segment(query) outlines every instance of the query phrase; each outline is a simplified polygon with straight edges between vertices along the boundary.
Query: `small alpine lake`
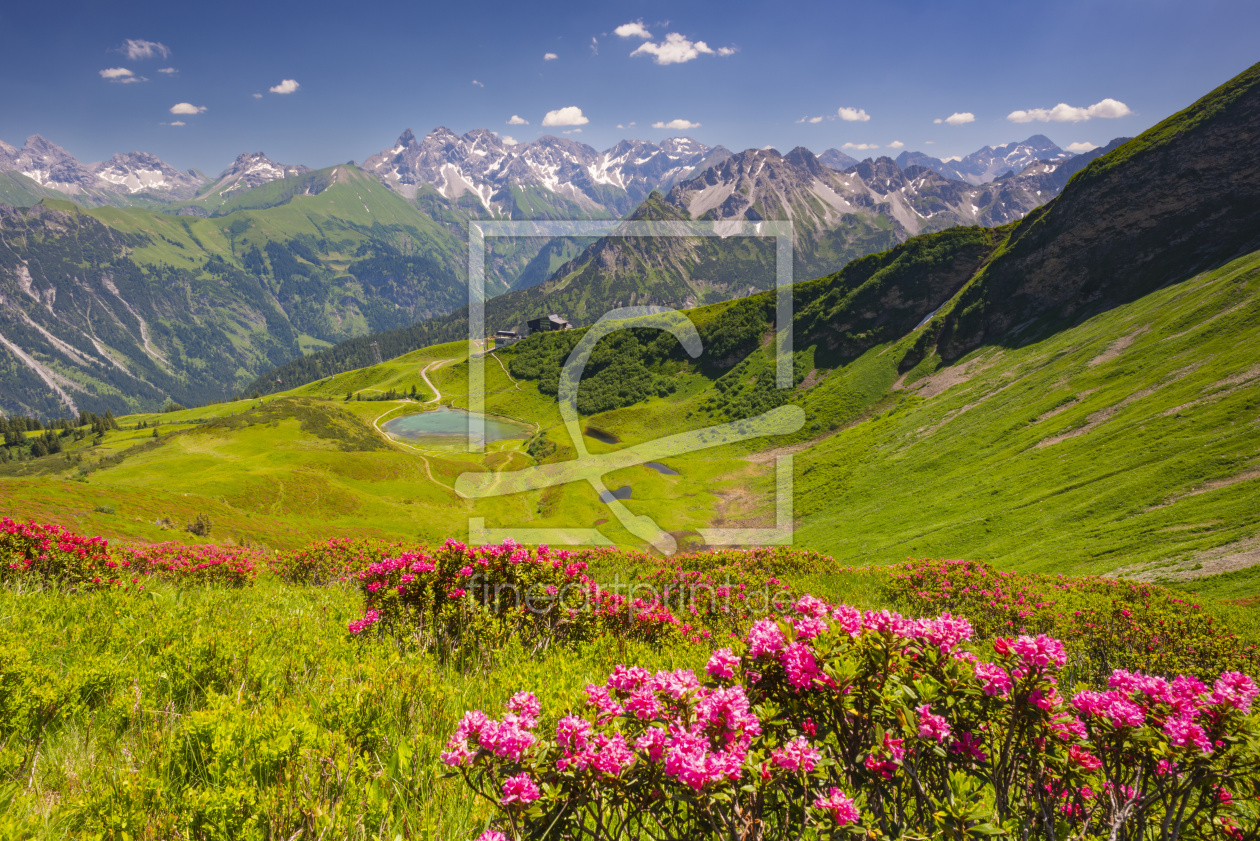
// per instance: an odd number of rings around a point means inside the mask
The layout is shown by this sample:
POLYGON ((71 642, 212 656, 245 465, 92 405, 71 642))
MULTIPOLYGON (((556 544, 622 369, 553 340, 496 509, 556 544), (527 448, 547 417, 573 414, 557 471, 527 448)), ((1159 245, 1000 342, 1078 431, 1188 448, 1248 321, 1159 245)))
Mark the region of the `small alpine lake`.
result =
MULTIPOLYGON (((466 410, 448 407, 440 407, 430 411, 405 415, 389 420, 381 426, 387 434, 401 439, 426 441, 444 444, 462 444, 470 440, 469 422, 473 416, 466 410)), ((529 425, 502 417, 483 415, 485 443, 502 440, 527 438, 532 430, 529 425)))

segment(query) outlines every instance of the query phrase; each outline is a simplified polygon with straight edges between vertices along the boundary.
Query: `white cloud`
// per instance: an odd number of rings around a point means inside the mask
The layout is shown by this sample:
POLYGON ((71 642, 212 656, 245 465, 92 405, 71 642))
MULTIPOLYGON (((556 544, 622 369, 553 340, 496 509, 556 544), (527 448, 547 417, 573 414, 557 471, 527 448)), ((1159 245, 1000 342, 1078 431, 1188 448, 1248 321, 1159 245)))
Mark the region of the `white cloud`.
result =
POLYGON ((508 125, 528 125, 529 121, 519 116, 514 114, 507 122, 508 125))
POLYGON ((598 55, 598 39, 593 36, 591 41, 590 48, 593 55, 598 55))
POLYGON ((99 75, 103 78, 112 82, 123 84, 137 83, 147 81, 144 77, 136 76, 130 69, 121 67, 115 68, 107 68, 99 71, 99 75))
POLYGON ((552 61, 558 59, 558 55, 556 53, 548 52, 544 54, 543 61, 552 61))
POLYGON ((256 99, 261 99, 263 98, 263 94, 261 93, 255 93, 251 96, 256 99))
POLYGON ((682 119, 675 119, 668 122, 656 122, 652 124, 652 127, 657 129, 686 130, 697 128, 701 126, 701 124, 682 119))
POLYGON ((588 123, 589 119, 583 115, 582 110, 576 106, 569 106, 547 112, 541 124, 546 127, 565 126, 580 126, 588 123))
POLYGON ((270 93, 283 94, 290 94, 298 90, 300 86, 296 80, 292 79, 283 79, 282 82, 269 88, 270 93))
POLYGON ((1127 105, 1115 99, 1107 98, 1089 107, 1088 111, 1090 116, 1107 119, 1118 118, 1130 115, 1133 113, 1127 105))
POLYGON ((865 122, 870 120, 870 116, 862 109, 856 109, 848 107, 842 107, 838 109, 837 115, 844 121, 850 121, 865 122))
POLYGON ((573 128, 575 129, 563 130, 562 133, 567 135, 577 133, 582 133, 582 128, 573 128))
POLYGON ((1082 142, 1075 142, 1068 145, 1064 150, 1078 154, 1090 151, 1094 149, 1099 148, 1098 145, 1087 141, 1082 142))
POLYGON ((164 68, 160 68, 157 72, 168 75, 173 75, 178 73, 178 69, 173 67, 168 67, 164 68))
POLYGON ((863 151, 871 150, 880 148, 878 144, 874 144, 864 143, 858 144, 847 142, 843 144, 842 148, 863 151))
POLYGON ((486 86, 478 80, 473 78, 471 84, 480 88, 484 88, 486 86))
POLYGON ((717 55, 721 57, 726 57, 732 55, 737 52, 737 48, 731 47, 720 47, 717 51, 717 55))
POLYGON ((502 135, 500 139, 507 145, 518 145, 520 142, 511 136, 507 135, 502 135))
POLYGON ((942 159, 942 162, 948 163, 949 162, 957 162, 963 159, 959 156, 953 156, 947 157, 942 159))
POLYGON ((795 122, 800 123, 805 123, 816 124, 822 122, 824 118, 823 116, 816 116, 814 117, 804 116, 795 122))
POLYGON ((936 124, 944 123, 953 126, 961 125, 974 122, 976 116, 970 112, 955 112, 943 120, 938 118, 933 121, 936 124))
POLYGON ((177 127, 181 127, 186 125, 186 123, 182 121, 172 121, 166 125, 177 127))
POLYGON ((1106 98, 1088 107, 1074 107, 1062 102, 1051 109, 1016 110, 1010 113, 1007 118, 1010 122, 1025 123, 1034 121, 1047 122, 1080 122, 1095 118, 1120 118, 1133 113, 1126 104, 1110 98, 1106 98))
POLYGON ((692 41, 679 33, 667 33, 664 41, 657 43, 647 40, 629 55, 634 56, 643 54, 652 55, 656 64, 663 65, 688 62, 704 54, 728 56, 734 52, 734 48, 726 47, 716 51, 711 48, 703 41, 692 41))
POLYGON ((185 102, 181 102, 173 106, 169 109, 170 113, 180 115, 195 115, 206 111, 208 107, 202 106, 198 106, 185 102))
POLYGON ((905 144, 901 141, 895 140, 889 144, 888 143, 889 148, 898 149, 904 148, 905 144))
POLYGON ((644 26, 641 21, 637 21, 618 26, 614 29, 614 33, 623 38, 638 37, 644 39, 649 39, 653 36, 644 26))
POLYGON ((126 39, 120 49, 132 61, 152 58, 158 56, 165 58, 169 56, 171 52, 169 48, 163 44, 141 39, 126 39))
POLYGON ((636 122, 632 121, 627 124, 617 124, 615 128, 621 129, 625 129, 636 126, 636 122))

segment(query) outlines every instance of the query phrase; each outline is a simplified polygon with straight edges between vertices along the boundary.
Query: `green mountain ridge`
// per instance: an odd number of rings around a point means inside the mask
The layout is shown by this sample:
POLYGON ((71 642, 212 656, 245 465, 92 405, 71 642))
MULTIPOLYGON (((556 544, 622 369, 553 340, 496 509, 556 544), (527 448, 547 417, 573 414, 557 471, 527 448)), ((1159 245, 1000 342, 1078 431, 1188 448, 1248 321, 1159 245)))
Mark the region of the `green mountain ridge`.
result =
POLYGON ((297 179, 273 182, 227 203, 221 216, 202 218, 135 208, 100 207, 84 211, 69 202, 44 199, 32 209, 5 211, 0 236, 0 330, 26 357, 9 350, 0 355, 16 386, 0 396, 0 410, 55 417, 72 409, 127 411, 155 407, 168 398, 191 404, 230 397, 261 373, 316 346, 404 324, 449 310, 465 301, 462 245, 450 231, 356 168, 341 165, 297 179))

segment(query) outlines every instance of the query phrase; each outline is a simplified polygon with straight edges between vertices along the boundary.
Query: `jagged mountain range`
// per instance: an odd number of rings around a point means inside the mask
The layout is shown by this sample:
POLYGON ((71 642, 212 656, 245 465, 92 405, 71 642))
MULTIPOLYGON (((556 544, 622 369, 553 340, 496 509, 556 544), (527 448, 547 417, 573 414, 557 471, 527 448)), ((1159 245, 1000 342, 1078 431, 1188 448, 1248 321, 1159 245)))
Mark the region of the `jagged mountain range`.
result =
MULTIPOLYGON (((1014 223, 999 227, 961 226, 913 238, 893 248, 848 263, 840 272, 794 285, 794 335, 798 349, 808 346, 831 367, 857 360, 883 344, 890 361, 889 382, 899 389, 915 371, 960 359, 981 346, 1020 346, 1085 322, 1090 317, 1260 249, 1260 63, 1137 138, 1074 159, 1035 165, 1026 177, 1043 179, 1048 186, 1067 181, 1060 195, 1014 223)), ((646 290, 632 281, 655 271, 652 260, 675 264, 695 258, 695 248, 684 239, 651 253, 640 252, 630 238, 601 239, 541 288, 512 292, 486 302, 486 320, 491 329, 508 326, 494 319, 563 311, 556 303, 578 308, 585 299, 603 294, 620 304, 646 290)), ((466 313, 458 313, 371 337, 358 338, 292 362, 274 373, 288 386, 373 364, 372 345, 393 356, 467 335, 466 313)), ((708 350, 717 350, 714 377, 764 347, 775 325, 776 295, 767 291, 693 314, 708 350)), ((771 377, 753 377, 744 387, 727 380, 738 391, 739 417, 783 401, 771 377)), ((669 199, 687 195, 701 178, 650 198, 636 213, 638 218, 671 219, 684 214, 669 199)), ((1256 308, 1240 288, 1224 291, 1232 308, 1206 318, 1214 335, 1234 329, 1222 315, 1251 318, 1256 308)), ((893 161, 875 162, 869 168, 887 177, 886 190, 893 190, 893 161)), ((1146 328, 1130 322, 1131 333, 1110 346, 1122 349, 1146 328)), ((1254 374, 1254 369, 1216 385, 1232 390, 1254 374)), ((848 401, 847 389, 868 387, 842 376, 839 397, 848 401)), ((1204 325, 1187 316, 1179 336, 1204 325)), ((810 371, 799 387, 806 390, 819 380, 810 371)), ((634 297, 635 303, 675 303, 634 297)), ((1100 423, 1117 407, 1096 413, 1100 423)), ((565 349, 564 343, 529 346, 565 349)), ((265 377, 255 385, 268 390, 265 377)))
MULTIPOLYGON (((794 278, 805 279, 892 247, 916 234, 968 224, 971 238, 1000 240, 1004 233, 976 226, 1021 218, 1023 206, 1036 207, 1057 195, 1071 176, 1104 152, 1097 150, 1056 163, 1038 162, 1019 174, 976 187, 916 166, 903 172, 891 158, 864 161, 842 174, 829 169, 806 149, 796 149, 784 156, 773 150, 749 150, 734 156, 663 193, 652 194, 629 218, 639 220, 792 218, 795 223, 794 278), (897 221, 896 213, 911 223, 909 227, 897 221)), ((539 284, 487 299, 484 310, 487 329, 521 328, 528 319, 556 311, 578 326, 590 323, 612 307, 632 305, 692 306, 720 301, 770 288, 776 279, 773 241, 755 238, 640 240, 633 237, 611 236, 597 240, 539 284)), ((251 384, 250 388, 274 392, 277 377, 289 386, 372 364, 372 341, 391 356, 467 336, 467 309, 377 335, 352 339, 296 360, 251 384)), ((882 309, 872 306, 870 316, 877 319, 882 309)), ((893 301, 899 307, 912 305, 910 301, 893 301)))
POLYGON ((192 198, 207 179, 194 170, 181 171, 150 154, 141 152, 119 153, 106 161, 85 165, 64 149, 38 135, 32 135, 19 150, 0 140, 0 173, 15 174, 31 181, 40 188, 61 194, 89 204, 129 203, 137 194, 171 201, 192 198))
POLYGON ((242 154, 214 180, 195 170, 179 170, 151 154, 136 151, 116 154, 108 160, 85 165, 63 148, 38 135, 31 135, 20 149, 0 141, 0 174, 16 175, 29 180, 44 190, 51 190, 87 205, 113 204, 133 206, 138 198, 157 204, 184 201, 203 196, 222 201, 235 192, 252 189, 275 180, 305 174, 311 170, 306 166, 277 164, 260 152, 242 154))
POLYGON ((925 167, 947 177, 976 185, 986 183, 1006 174, 1017 174, 1038 161, 1059 162, 1072 157, 1073 153, 1063 150, 1043 135, 1034 135, 1023 141, 995 147, 987 146, 964 157, 943 160, 918 152, 901 152, 895 162, 904 169, 916 165, 925 167))
POLYGON ((51 415, 79 409, 124 411, 173 399, 186 405, 232 396, 255 376, 317 347, 448 312, 466 300, 462 247, 440 224, 357 168, 343 165, 263 185, 227 202, 228 215, 211 218, 105 206, 87 211, 68 201, 47 200, 26 209, 0 208, 0 411, 51 415), (310 189, 290 194, 291 181, 310 189), (235 206, 246 197, 258 206, 235 206))
MULTIPOLYGON (((215 179, 177 169, 137 152, 87 167, 43 138, 31 137, 21 150, 0 146, 0 203, 42 206, 7 216, 0 232, 0 382, 0 410, 48 413, 72 406, 99 411, 151 407, 168 398, 199 402, 231 395, 270 368, 331 343, 448 315, 464 302, 462 265, 468 221, 479 218, 565 218, 790 219, 796 224, 795 277, 817 276, 918 234, 956 225, 998 225, 1017 219, 1057 194, 1073 161, 1038 162, 1022 173, 974 186, 913 165, 903 170, 891 158, 868 159, 837 172, 807 150, 750 150, 737 154, 681 137, 656 144, 628 140, 604 152, 563 138, 513 145, 484 130, 460 136, 440 128, 421 139, 406 131, 395 145, 362 163, 317 170, 276 163, 260 152, 242 155, 215 179), (93 242, 90 258, 75 257, 75 243, 93 242), (51 199, 68 196, 88 212, 51 199)), ((651 253, 647 244, 521 239, 491 249, 486 285, 493 297, 486 310, 500 328, 559 307, 581 324, 611 305, 668 300, 688 304, 725 300, 770 287, 773 277, 773 252, 750 242, 733 249, 714 242, 651 253)), ((824 157, 839 166, 842 153, 831 149, 824 157)))
POLYGON ((428 188, 449 201, 457 201, 489 215, 513 218, 548 218, 552 209, 594 217, 624 216, 654 190, 663 189, 732 154, 723 147, 710 147, 689 138, 670 138, 658 145, 643 141, 625 140, 603 152, 567 138, 545 137, 531 143, 508 143, 490 130, 478 129, 460 136, 441 126, 420 139, 408 128, 391 148, 369 157, 361 166, 410 199, 428 188), (560 202, 544 200, 542 209, 537 207, 539 193, 559 197, 560 202))
MULTIPOLYGON (((407 128, 392 147, 369 156, 360 166, 409 199, 428 193, 486 215, 519 218, 548 218, 546 211, 606 218, 628 215, 653 189, 665 191, 732 156, 732 152, 721 146, 710 147, 687 137, 669 138, 657 144, 639 140, 624 140, 603 152, 574 140, 547 136, 528 143, 510 143, 488 129, 475 129, 461 136, 441 126, 420 138, 407 128), (533 199, 521 193, 533 189, 533 199)), ((92 204, 126 203, 138 195, 156 202, 180 202, 197 197, 219 201, 274 180, 301 175, 312 170, 304 165, 276 163, 260 152, 242 154, 214 179, 196 170, 181 171, 152 155, 141 152, 120 153, 103 162, 84 164, 66 150, 38 135, 31 135, 19 149, 0 140, 0 173, 19 174, 40 186, 92 204)), ((959 159, 942 160, 919 152, 903 152, 895 159, 901 170, 920 165, 949 178, 979 186, 1008 173, 1017 174, 1038 161, 1060 162, 1073 156, 1040 134, 1021 142, 985 148, 959 159)), ((833 147, 816 156, 825 167, 843 172, 861 161, 833 147)))
MULTIPOLYGON (((867 159, 841 172, 829 168, 808 150, 800 146, 783 155, 772 149, 749 150, 732 156, 677 185, 652 206, 644 205, 636 215, 659 220, 791 220, 794 234, 793 277, 801 279, 826 275, 865 255, 885 250, 914 236, 960 226, 998 227, 1018 220, 1059 193, 1068 177, 1089 160, 1039 161, 1018 174, 975 186, 948 178, 922 166, 899 167, 892 158, 867 159)), ((511 305, 534 316, 543 308, 560 312, 577 324, 600 316, 601 308, 669 302, 693 307, 771 288, 776 279, 776 257, 768 242, 691 239, 672 241, 611 236, 592 244, 528 297, 511 305)), ((486 311, 506 319, 505 302, 486 311)))
POLYGON ((215 201, 224 200, 232 196, 278 180, 300 176, 310 172, 312 168, 302 165, 279 164, 269 159, 262 151, 238 155, 234 162, 210 184, 200 191, 202 197, 215 201))

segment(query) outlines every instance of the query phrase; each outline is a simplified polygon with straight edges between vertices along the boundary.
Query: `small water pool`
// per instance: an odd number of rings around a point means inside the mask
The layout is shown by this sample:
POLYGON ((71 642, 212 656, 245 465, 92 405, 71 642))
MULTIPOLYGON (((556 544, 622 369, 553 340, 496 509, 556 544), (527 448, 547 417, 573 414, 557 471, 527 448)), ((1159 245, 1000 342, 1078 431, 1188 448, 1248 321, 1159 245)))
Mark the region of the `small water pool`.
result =
POLYGON ((615 500, 622 500, 631 498, 632 492, 631 486, 623 486, 611 491, 604 491, 600 493, 601 501, 606 503, 615 500))
POLYGON ((646 466, 664 475, 681 475, 678 471, 674 470, 663 464, 658 462, 646 462, 646 466))
MULTIPOLYGON (((465 410, 448 407, 441 407, 430 411, 406 415, 387 421, 382 427, 389 435, 410 440, 422 440, 448 444, 464 444, 470 440, 469 425, 470 413, 465 410)), ((486 443, 501 440, 527 438, 531 430, 528 425, 498 417, 484 416, 484 439, 486 443)))

